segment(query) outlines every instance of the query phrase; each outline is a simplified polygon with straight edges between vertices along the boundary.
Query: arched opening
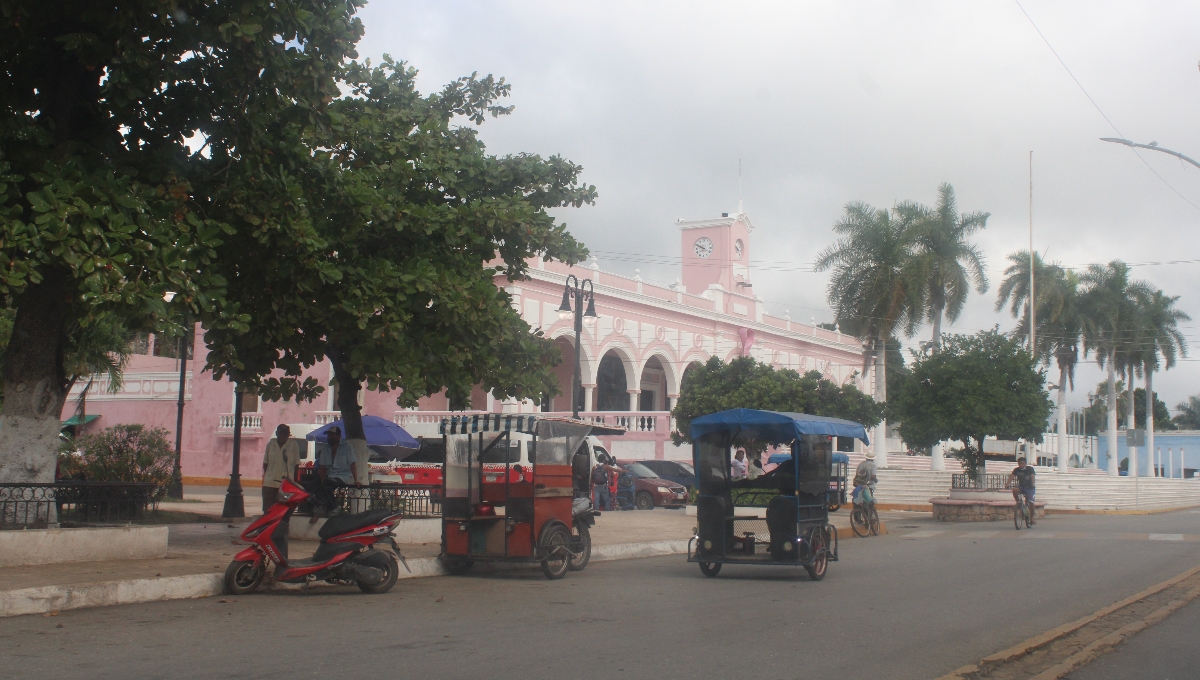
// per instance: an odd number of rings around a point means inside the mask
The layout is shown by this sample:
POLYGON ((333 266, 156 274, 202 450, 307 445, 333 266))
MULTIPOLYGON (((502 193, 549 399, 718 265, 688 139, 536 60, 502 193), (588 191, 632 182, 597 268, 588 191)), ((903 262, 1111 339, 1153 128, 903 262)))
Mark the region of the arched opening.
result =
POLYGON ((690 380, 695 374, 696 371, 702 367, 701 363, 697 361, 692 361, 684 370, 680 383, 680 393, 682 394, 687 387, 690 380))
POLYGON ((640 380, 639 411, 667 411, 667 398, 669 387, 668 374, 658 356, 653 356, 645 363, 640 380))
MULTIPOLYGON (((571 391, 574 377, 575 357, 575 346, 569 337, 561 336, 554 340, 555 346, 561 351, 563 361, 553 368, 559 389, 558 394, 552 397, 545 395, 541 403, 541 410, 545 412, 554 411, 568 412, 572 410, 571 391)), ((578 396, 579 404, 583 407, 582 384, 578 396)))
POLYGON ((629 411, 630 401, 628 391, 628 383, 624 363, 619 355, 611 350, 602 357, 598 367, 597 382, 596 410, 603 411, 629 411))

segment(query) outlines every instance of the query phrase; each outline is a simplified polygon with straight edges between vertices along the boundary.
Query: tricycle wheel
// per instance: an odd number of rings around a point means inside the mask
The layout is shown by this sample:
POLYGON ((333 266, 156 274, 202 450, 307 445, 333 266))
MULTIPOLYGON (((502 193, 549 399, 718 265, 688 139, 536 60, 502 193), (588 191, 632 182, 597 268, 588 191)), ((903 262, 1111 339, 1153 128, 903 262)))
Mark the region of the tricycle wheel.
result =
POLYGON ((707 577, 716 577, 722 569, 722 563, 716 563, 700 562, 699 566, 703 574, 707 577))
POLYGON ((398 576, 398 562, 396 558, 383 552, 387 560, 380 559, 374 560, 368 565, 384 572, 384 578, 378 583, 374 585, 369 585, 362 582, 356 582, 358 586, 364 593, 371 594, 383 594, 389 591, 396 583, 398 576))
POLYGON ((811 548, 811 552, 814 556, 813 561, 811 565, 806 565, 806 569, 810 577, 814 581, 818 581, 823 579, 826 573, 829 559, 827 543, 824 528, 818 527, 811 532, 809 541, 811 548))
POLYGON ((253 561, 246 560, 240 561, 234 560, 227 568, 224 578, 226 589, 232 595, 247 595, 254 592, 261 584, 265 574, 265 563, 260 562, 256 565, 253 561))
POLYGON ((559 579, 566 575, 569 568, 571 555, 570 546, 570 534, 564 526, 557 524, 544 531, 541 548, 545 558, 541 563, 542 571, 548 579, 559 579))
POLYGON ((638 510, 652 510, 654 507, 654 501, 652 496, 647 492, 639 492, 636 496, 635 503, 638 510))
POLYGON ((571 538, 571 556, 568 567, 571 571, 580 571, 584 569, 590 560, 592 546, 589 527, 577 521, 574 526, 571 538))
POLYGON ((473 561, 460 558, 443 558, 442 563, 447 572, 452 575, 465 575, 470 571, 473 565, 473 561))

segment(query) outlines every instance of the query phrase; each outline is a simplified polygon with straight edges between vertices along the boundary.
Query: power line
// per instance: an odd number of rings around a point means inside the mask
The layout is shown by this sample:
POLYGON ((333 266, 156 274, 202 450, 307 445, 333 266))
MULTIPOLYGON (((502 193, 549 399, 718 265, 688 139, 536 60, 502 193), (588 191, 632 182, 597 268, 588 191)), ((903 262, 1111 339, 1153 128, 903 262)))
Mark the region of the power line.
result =
MULTIPOLYGON (((1029 22, 1068 74, 1094 107, 1115 132, 1121 137, 1126 137, 1104 112, 1094 98, 1090 95, 1059 54, 1022 5, 1020 0, 1013 0, 1026 17, 1029 22)), ((1194 208, 1200 211, 1200 205, 1195 204, 1176 189, 1152 167, 1144 157, 1134 148, 1130 146, 1131 150, 1152 173, 1179 197, 1194 208)))

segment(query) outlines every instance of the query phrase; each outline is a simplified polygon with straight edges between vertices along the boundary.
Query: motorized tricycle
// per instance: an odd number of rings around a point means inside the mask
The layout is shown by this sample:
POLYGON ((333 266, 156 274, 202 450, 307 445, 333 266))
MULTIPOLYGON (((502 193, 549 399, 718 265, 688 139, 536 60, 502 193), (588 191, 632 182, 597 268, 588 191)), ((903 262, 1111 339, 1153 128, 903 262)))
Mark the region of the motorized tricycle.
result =
POLYGON ((599 513, 591 507, 591 458, 584 439, 590 435, 621 435, 625 429, 576 419, 525 415, 487 414, 444 419, 440 427, 447 447, 444 477, 441 562, 452 575, 465 573, 476 563, 539 563, 547 578, 562 578, 568 570, 581 571, 591 558, 590 529, 599 513), (520 450, 512 445, 518 438, 527 446, 523 465, 520 450))
POLYGON ((869 444, 864 426, 851 421, 801 414, 742 409, 733 409, 693 419, 690 429, 698 488, 696 533, 689 543, 688 562, 697 562, 705 576, 716 577, 724 563, 803 566, 814 581, 824 578, 829 562, 838 560, 837 530, 828 522, 833 448, 830 436, 853 437, 869 444), (751 442, 789 446, 790 456, 769 473, 754 480, 731 480, 731 451, 735 444, 751 442), (736 515, 733 494, 744 486, 758 492, 768 488, 776 493, 767 504, 765 518, 751 514, 736 515))

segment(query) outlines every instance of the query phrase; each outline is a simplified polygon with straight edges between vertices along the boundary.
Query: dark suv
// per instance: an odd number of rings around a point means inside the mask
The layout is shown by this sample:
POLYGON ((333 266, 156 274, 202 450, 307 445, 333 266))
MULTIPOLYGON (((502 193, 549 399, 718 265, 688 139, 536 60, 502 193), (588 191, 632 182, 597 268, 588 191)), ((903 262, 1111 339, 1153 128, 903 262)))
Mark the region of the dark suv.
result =
POLYGON ((645 461, 622 460, 617 463, 634 477, 635 489, 635 506, 641 510, 649 510, 655 507, 682 508, 687 504, 688 492, 686 487, 659 477, 656 473, 644 464, 645 461))
POLYGON ((637 461, 654 472, 660 478, 685 487, 690 491, 696 484, 695 472, 690 463, 679 461, 654 459, 637 461))

